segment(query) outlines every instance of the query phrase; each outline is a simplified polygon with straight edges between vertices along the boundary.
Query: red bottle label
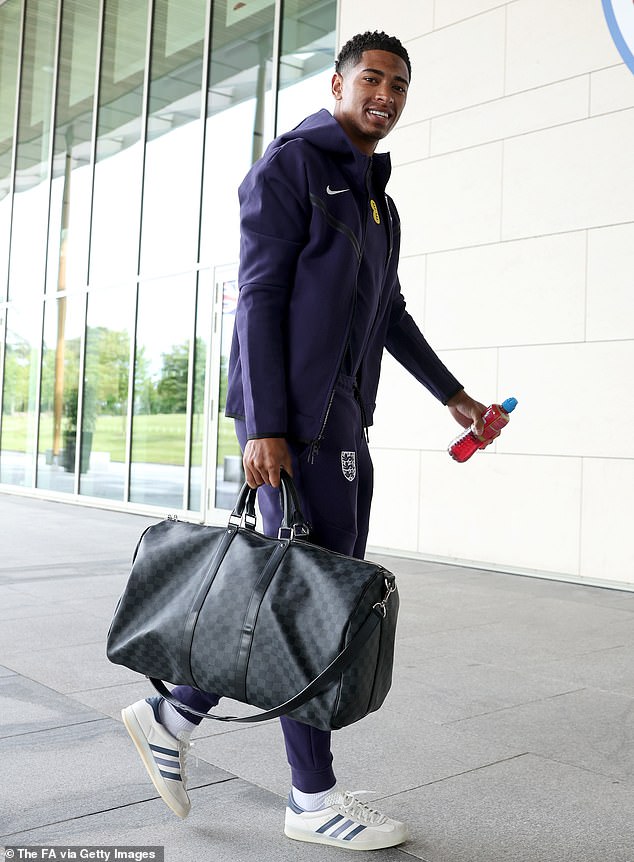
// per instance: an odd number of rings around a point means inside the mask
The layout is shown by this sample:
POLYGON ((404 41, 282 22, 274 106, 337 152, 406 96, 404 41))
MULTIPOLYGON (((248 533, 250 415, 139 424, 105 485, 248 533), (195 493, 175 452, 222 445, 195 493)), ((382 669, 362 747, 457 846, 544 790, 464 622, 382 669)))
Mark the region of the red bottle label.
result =
POLYGON ((489 407, 483 415, 485 427, 482 435, 476 435, 470 427, 453 441, 448 448, 449 453, 453 459, 461 463, 465 461, 479 449, 483 449, 494 439, 498 436, 509 420, 509 414, 499 405, 494 404, 489 407))

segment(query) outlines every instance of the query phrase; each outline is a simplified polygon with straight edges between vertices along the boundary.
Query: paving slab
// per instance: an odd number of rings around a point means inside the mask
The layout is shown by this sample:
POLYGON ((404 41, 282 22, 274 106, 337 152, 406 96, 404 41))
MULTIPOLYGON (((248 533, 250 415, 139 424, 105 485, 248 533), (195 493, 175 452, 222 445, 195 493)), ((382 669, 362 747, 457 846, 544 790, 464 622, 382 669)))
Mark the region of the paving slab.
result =
MULTIPOLYGON (((402 599, 393 688, 382 710, 333 736, 336 770, 343 786, 378 790, 380 807, 411 822, 414 838, 401 848, 372 854, 375 861, 419 858, 428 862, 561 862, 634 862, 631 826, 634 750, 634 593, 605 589, 384 555, 381 562, 397 574, 402 599)), ((105 637, 139 534, 154 518, 0 495, 0 516, 13 525, 0 565, 0 738, 4 786, 13 790, 0 804, 0 828, 34 844, 166 844, 168 859, 291 860, 342 858, 338 851, 288 841, 281 833, 289 775, 279 722, 254 727, 206 723, 195 733, 190 772, 194 810, 185 822, 178 820, 158 798, 119 719, 121 707, 152 693, 145 678, 106 660, 105 637)), ((248 713, 250 708, 223 701, 224 712, 248 713)))
POLYGON ((472 587, 487 592, 499 592, 509 597, 514 596, 538 597, 550 599, 562 598, 570 602, 620 608, 634 613, 634 591, 576 583, 568 581, 537 577, 529 574, 517 574, 449 564, 441 565, 428 561, 409 559, 402 563, 403 558, 393 558, 369 555, 392 571, 396 568, 399 588, 406 577, 412 576, 418 579, 421 585, 443 585, 452 590, 454 586, 469 591, 472 587))
MULTIPOLYGON (((285 799, 237 779, 196 789, 191 792, 192 810, 186 820, 179 820, 158 800, 126 805, 89 816, 22 832, 17 836, 22 844, 106 845, 164 845, 166 862, 200 862, 204 860, 228 862, 318 862, 341 859, 341 850, 289 840, 283 833, 285 799)), ((396 848, 371 853, 372 862, 407 862, 408 855, 396 848)))
POLYGON ((23 617, 51 614, 51 603, 48 599, 35 597, 15 589, 15 584, 8 584, 0 585, 0 619, 4 620, 17 619, 23 617))
POLYGON ((145 516, 41 500, 2 493, 0 497, 0 522, 12 525, 3 535, 3 550, 0 574, 24 566, 27 561, 29 565, 47 566, 60 560, 76 561, 83 560, 90 564, 99 559, 130 558, 137 540, 144 528, 160 519, 145 516))
POLYGON ((110 663, 106 656, 105 648, 106 625, 103 629, 103 640, 93 643, 51 648, 34 651, 27 650, 17 653, 4 653, 2 659, 6 666, 15 671, 64 693, 69 693, 131 682, 139 680, 139 675, 125 667, 110 663))
POLYGON ((578 691, 499 711, 486 715, 460 720, 444 727, 468 729, 482 740, 486 738, 577 766, 619 780, 634 780, 634 698, 592 689, 582 689, 578 691))
POLYGON ((68 646, 98 642, 103 643, 104 632, 102 626, 96 623, 96 618, 77 612, 68 612, 66 608, 50 609, 48 615, 39 615, 32 617, 23 617, 19 619, 3 619, 0 629, 0 654, 7 656, 26 651, 39 651, 60 646, 68 646))
POLYGON ((443 724, 535 701, 576 690, 583 686, 535 673, 480 663, 463 656, 447 656, 422 659, 412 655, 402 656, 397 652, 395 680, 387 702, 391 711, 399 711, 410 722, 421 716, 428 722, 443 724))
MULTIPOLYGON (((491 738, 488 734, 480 737, 469 729, 454 725, 444 727, 427 722, 419 715, 405 714, 387 701, 383 708, 351 726, 332 733, 332 744, 336 773, 343 788, 373 790, 381 795, 394 793, 516 755, 527 750, 491 738)), ((193 737, 200 756, 227 770, 247 780, 282 795, 288 792, 289 775, 279 723, 273 722, 243 731, 228 733, 200 739, 193 737)))
POLYGON ((137 701, 148 697, 151 693, 151 689, 146 679, 135 675, 133 681, 117 685, 87 689, 74 692, 66 696, 67 700, 93 708, 101 714, 120 720, 121 709, 137 701))
POLYGON ((413 651, 420 650, 421 655, 467 655, 476 661, 527 670, 543 662, 617 647, 634 646, 634 626, 627 613, 596 607, 586 619, 575 619, 574 613, 560 619, 528 621, 511 617, 504 621, 468 626, 451 630, 400 636, 401 645, 411 644, 413 651))
POLYGON ((12 737, 64 726, 68 726, 103 719, 103 714, 84 705, 75 703, 68 698, 40 684, 16 674, 0 675, 0 712, 2 719, 0 726, 0 738, 12 737))
MULTIPOLYGON (((158 797, 123 725, 108 718, 0 739, 0 754, 3 786, 19 791, 5 794, 0 812, 0 834, 18 832, 87 815, 128 804, 158 797)), ((192 787, 226 780, 231 776, 227 773, 201 760, 192 776, 192 787)))
POLYGON ((555 659, 533 665, 531 670, 544 678, 557 679, 581 687, 590 687, 600 690, 634 697, 634 647, 614 647, 563 659, 555 659))
POLYGON ((30 578, 25 575, 16 579, 6 588, 12 592, 22 596, 28 596, 43 601, 47 601, 57 604, 67 601, 85 598, 112 597, 114 603, 124 588, 127 579, 128 567, 121 566, 117 569, 111 568, 107 573, 100 573, 88 574, 84 571, 75 575, 59 575, 53 578, 45 577, 30 578))
POLYGON ((428 862, 582 862, 632 862, 634 850, 634 785, 620 783, 575 767, 532 755, 525 755, 398 795, 396 799, 402 816, 410 825, 411 839, 405 847, 407 853, 428 862))

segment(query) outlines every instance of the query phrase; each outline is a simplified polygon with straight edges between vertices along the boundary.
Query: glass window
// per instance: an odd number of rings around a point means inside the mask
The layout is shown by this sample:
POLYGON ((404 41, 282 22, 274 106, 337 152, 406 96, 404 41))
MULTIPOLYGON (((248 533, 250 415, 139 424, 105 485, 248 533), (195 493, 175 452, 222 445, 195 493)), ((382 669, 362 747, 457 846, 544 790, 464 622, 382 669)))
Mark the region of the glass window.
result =
POLYGON ((209 479, 213 485, 213 505, 217 508, 232 508, 242 478, 241 455, 232 420, 224 416, 228 356, 234 319, 237 287, 237 262, 239 254, 239 216, 238 187, 254 161, 261 156, 267 142, 272 138, 274 121, 274 102, 272 88, 272 67, 275 3, 262 1, 254 4, 214 4, 207 104, 205 166, 200 259, 210 264, 215 275, 216 311, 220 322, 221 351, 217 402, 214 406, 217 434, 215 445, 215 477, 209 479))
POLYGON ((218 426, 216 452, 215 507, 225 509, 231 509, 235 503, 238 492, 244 481, 241 451, 236 437, 233 419, 229 419, 225 416, 228 376, 228 365, 233 332, 238 295, 237 267, 225 267, 216 273, 216 291, 218 311, 220 322, 220 373, 217 415, 218 426))
POLYGON ((195 275, 188 275, 142 283, 139 288, 135 361, 134 406, 129 500, 184 509, 185 455, 190 346, 194 325, 194 297, 195 275))
POLYGON ((201 104, 206 3, 202 0, 155 0, 149 95, 149 104, 143 197, 141 271, 143 276, 166 273, 193 267, 197 264, 198 248, 202 147, 201 104))
POLYGON ((2 403, 2 420, 0 442, 0 482, 28 487, 34 486, 37 430, 37 393, 40 349, 42 334, 42 311, 41 302, 30 306, 14 305, 8 309, 4 367, 4 385, 2 403))
POLYGON ((273 132, 272 55, 275 4, 271 2, 237 4, 213 3, 212 40, 207 101, 206 146, 204 165, 204 186, 200 259, 205 263, 215 266, 237 262, 239 250, 239 224, 238 187, 251 165, 262 153, 273 132))
POLYGON ((283 8, 281 56, 280 60, 277 129, 280 133, 295 126, 308 115, 324 107, 332 109, 331 79, 334 72, 336 9, 336 0, 323 3, 308 2, 304 0, 285 0, 283 8))
POLYGON ((205 419, 207 382, 207 371, 211 345, 213 288, 210 271, 199 272, 196 308, 196 334, 194 364, 194 382, 192 412, 190 482, 188 508, 194 511, 203 511, 203 499, 205 452, 208 424, 205 419))
POLYGON ((99 85, 99 99, 90 258, 90 284, 102 284, 136 277, 138 265, 142 164, 142 118, 144 73, 147 31, 147 0, 131 3, 124 0, 106 0, 102 55, 99 85))
POLYGON ((46 256, 46 240, 48 232, 49 174, 49 145, 54 75, 58 1, 54 0, 29 0, 26 10, 23 59, 21 73, 15 184, 11 245, 9 291, 9 298, 29 297, 44 292, 46 256))
POLYGON ((70 493, 74 492, 74 476, 77 453, 79 396, 79 373, 81 342, 85 311, 85 294, 72 297, 63 296, 45 303, 44 334, 42 357, 42 379, 41 384, 38 453, 37 487, 70 493))
POLYGON ((21 0, 10 0, 0 7, 0 302, 6 297, 6 287, 11 209, 11 186, 17 77, 19 62, 18 54, 20 41, 21 7, 21 0))
POLYGON ((90 202, 92 189, 91 150, 93 105, 97 48, 99 4, 93 3, 87 4, 79 0, 65 0, 63 6, 58 83, 57 87, 49 227, 47 285, 49 291, 83 288, 87 280, 90 214, 90 202))
POLYGON ((80 473, 80 494, 124 501, 128 407, 128 396, 131 338, 134 311, 135 289, 127 286, 117 290, 98 290, 90 293, 88 299, 82 423, 82 460, 86 469, 80 473))

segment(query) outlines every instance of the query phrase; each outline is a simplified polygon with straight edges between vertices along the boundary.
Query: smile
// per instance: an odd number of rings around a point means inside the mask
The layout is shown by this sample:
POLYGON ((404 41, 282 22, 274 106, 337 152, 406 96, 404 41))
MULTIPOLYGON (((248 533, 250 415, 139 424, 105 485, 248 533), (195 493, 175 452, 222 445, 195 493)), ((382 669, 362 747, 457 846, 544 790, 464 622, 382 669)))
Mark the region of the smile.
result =
POLYGON ((368 112, 369 114, 385 119, 389 119, 389 114, 386 112, 375 109, 369 109, 368 112))

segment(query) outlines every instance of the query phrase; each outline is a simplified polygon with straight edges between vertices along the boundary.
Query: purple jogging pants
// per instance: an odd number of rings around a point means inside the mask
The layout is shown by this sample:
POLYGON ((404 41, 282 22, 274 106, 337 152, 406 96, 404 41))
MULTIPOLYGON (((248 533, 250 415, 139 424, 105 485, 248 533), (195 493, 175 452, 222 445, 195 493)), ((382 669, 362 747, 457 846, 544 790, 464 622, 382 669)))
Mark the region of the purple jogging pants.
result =
MULTIPOLYGON (((363 558, 365 553, 373 488, 373 470, 363 427, 360 406, 355 396, 353 378, 341 376, 338 382, 320 449, 312 464, 308 461, 308 446, 289 441, 293 460, 293 478, 300 497, 303 513, 311 528, 310 541, 341 554, 363 558)), ((281 722, 293 786, 306 793, 314 793, 329 789, 336 781, 332 765, 331 734, 283 716, 281 722)), ((269 486, 261 486, 258 491, 258 501, 264 524, 264 534, 277 536, 282 516, 279 491, 269 486)), ((187 686, 176 686, 173 694, 183 703, 201 711, 208 711, 218 703, 219 697, 187 686)), ((242 450, 246 443, 245 423, 236 419, 236 431, 242 450)), ((202 720, 184 712, 186 717, 197 724, 202 720)))

